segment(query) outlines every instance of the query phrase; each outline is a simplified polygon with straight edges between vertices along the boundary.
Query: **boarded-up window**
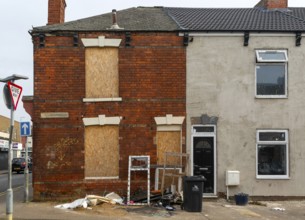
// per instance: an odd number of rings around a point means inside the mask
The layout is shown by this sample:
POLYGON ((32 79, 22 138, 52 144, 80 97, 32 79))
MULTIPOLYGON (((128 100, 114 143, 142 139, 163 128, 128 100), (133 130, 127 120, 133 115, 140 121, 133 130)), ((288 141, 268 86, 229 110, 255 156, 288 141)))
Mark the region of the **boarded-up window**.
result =
POLYGON ((118 87, 119 83, 118 70, 118 48, 86 48, 86 98, 106 98, 117 97, 119 96, 118 87))
POLYGON ((85 128, 85 177, 119 177, 119 126, 90 126, 85 128))
MULTIPOLYGON (((167 152, 181 153, 181 131, 158 131, 157 134, 157 162, 160 166, 164 164, 164 153, 167 152)), ((174 165, 179 164, 180 158, 178 157, 168 157, 167 164, 168 165, 174 165)))

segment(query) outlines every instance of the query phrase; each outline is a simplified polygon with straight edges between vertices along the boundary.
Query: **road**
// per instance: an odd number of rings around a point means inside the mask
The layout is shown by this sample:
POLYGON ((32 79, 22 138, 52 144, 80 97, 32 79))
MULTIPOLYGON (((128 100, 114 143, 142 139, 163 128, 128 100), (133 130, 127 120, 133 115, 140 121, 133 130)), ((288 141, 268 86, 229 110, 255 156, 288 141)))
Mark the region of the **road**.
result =
MULTIPOLYGON (((23 194, 24 188, 25 176, 22 172, 22 174, 19 174, 13 173, 12 178, 12 187, 14 191, 14 202, 19 202, 23 201, 23 194)), ((1 174, 0 177, 0 206, 2 206, 6 201, 6 193, 8 185, 8 175, 7 173, 5 174, 1 174)), ((30 172, 29 177, 29 186, 31 189, 32 183, 32 175, 30 172)))

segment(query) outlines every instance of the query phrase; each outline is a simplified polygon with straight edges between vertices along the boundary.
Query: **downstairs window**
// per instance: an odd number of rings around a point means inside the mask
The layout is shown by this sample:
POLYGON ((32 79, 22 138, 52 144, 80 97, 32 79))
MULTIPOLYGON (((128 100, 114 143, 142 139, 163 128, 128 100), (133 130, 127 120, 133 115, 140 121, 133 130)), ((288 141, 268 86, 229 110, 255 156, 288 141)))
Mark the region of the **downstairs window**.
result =
POLYGON ((288 158, 288 130, 257 130, 257 143, 256 147, 257 157, 257 169, 256 175, 258 179, 284 179, 289 178, 288 158))

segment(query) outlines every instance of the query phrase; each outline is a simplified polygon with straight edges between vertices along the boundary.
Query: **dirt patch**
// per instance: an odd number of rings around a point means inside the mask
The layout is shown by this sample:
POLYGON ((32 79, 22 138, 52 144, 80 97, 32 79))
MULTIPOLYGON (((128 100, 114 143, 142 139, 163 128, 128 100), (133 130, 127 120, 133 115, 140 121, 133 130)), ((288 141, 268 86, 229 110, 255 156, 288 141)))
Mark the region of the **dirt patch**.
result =
POLYGON ((124 206, 114 205, 109 204, 105 203, 103 203, 98 205, 90 208, 92 208, 93 209, 89 209, 79 208, 75 209, 75 211, 88 213, 95 214, 100 214, 104 216, 109 216, 122 217, 128 214, 128 212, 124 206))

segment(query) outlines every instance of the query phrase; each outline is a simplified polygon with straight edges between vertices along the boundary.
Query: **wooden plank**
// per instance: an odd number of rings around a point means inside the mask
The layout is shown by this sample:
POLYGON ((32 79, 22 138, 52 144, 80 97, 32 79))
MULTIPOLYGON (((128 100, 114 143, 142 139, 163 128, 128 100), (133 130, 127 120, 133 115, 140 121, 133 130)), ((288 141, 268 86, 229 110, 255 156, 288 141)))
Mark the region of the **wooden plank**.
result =
POLYGON ((86 98, 106 98, 117 97, 119 96, 118 91, 119 86, 118 67, 118 48, 86 48, 86 59, 85 63, 86 69, 86 98))
POLYGON ((118 126, 89 126, 85 128, 85 177, 114 177, 119 176, 119 130, 118 126))
MULTIPOLYGON (((164 164, 165 160, 164 159, 164 153, 166 152, 181 153, 181 131, 158 131, 157 134, 157 164, 164 164)), ((181 160, 179 157, 168 157, 167 165, 179 165, 181 160)))
MULTIPOLYGON (((164 179, 164 189, 169 188, 172 186, 170 185, 175 185, 177 188, 178 190, 178 182, 179 178, 177 178, 182 176, 178 173, 182 170, 176 169, 166 169, 165 175, 168 176, 168 177, 164 179)), ((158 189, 161 189, 161 185, 163 173, 163 169, 159 169, 158 180, 158 189)))

